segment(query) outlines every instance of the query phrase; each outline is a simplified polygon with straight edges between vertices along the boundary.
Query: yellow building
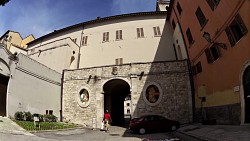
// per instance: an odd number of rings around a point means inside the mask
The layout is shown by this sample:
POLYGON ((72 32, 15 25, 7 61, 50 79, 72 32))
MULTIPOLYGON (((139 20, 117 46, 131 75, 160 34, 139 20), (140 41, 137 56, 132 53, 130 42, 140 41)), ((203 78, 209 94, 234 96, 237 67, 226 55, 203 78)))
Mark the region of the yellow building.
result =
POLYGON ((7 49, 11 51, 12 53, 17 52, 21 52, 25 54, 27 54, 27 49, 26 51, 27 46, 27 42, 28 43, 34 40, 35 38, 32 34, 24 38, 22 38, 19 32, 15 32, 15 31, 8 30, 5 34, 2 35, 0 39, 0 43, 1 43, 5 44, 7 49))

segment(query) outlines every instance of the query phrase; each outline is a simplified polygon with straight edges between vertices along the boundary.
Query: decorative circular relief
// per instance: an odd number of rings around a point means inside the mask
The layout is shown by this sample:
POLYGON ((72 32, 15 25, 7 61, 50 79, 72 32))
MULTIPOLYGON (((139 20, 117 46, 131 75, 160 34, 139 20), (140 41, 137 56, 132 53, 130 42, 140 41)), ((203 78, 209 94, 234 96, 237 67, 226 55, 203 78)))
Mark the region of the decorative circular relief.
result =
POLYGON ((152 82, 147 85, 146 86, 144 89, 143 96, 144 101, 149 105, 151 106, 155 106, 155 105, 159 104, 162 98, 162 91, 159 84, 155 83, 156 82, 152 82))
POLYGON ((77 96, 76 96, 78 104, 82 107, 87 107, 89 104, 90 100, 89 97, 90 99, 89 95, 89 91, 85 88, 84 88, 80 90, 78 94, 77 92, 77 96))

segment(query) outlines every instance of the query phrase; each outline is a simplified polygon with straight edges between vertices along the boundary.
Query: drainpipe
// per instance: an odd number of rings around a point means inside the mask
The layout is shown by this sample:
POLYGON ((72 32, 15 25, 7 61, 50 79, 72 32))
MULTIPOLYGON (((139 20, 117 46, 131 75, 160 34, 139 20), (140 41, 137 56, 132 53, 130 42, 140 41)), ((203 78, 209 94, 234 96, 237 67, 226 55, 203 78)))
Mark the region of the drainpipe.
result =
POLYGON ((80 58, 81 54, 80 53, 80 49, 82 45, 82 41, 83 37, 82 39, 84 33, 83 32, 84 28, 84 24, 82 24, 82 31, 81 36, 79 49, 78 56, 77 69, 79 69, 80 62, 80 58))
MULTIPOLYGON (((185 48, 185 50, 187 54, 188 59, 187 60, 188 67, 189 73, 190 82, 191 86, 192 102, 193 120, 194 123, 195 118, 195 93, 194 82, 193 77, 191 64, 189 54, 187 49, 187 45, 185 41, 184 42, 185 48)), ((184 36, 182 28, 178 17, 174 8, 173 6, 172 9, 174 12, 175 16, 177 20, 177 22, 180 27, 181 34, 183 39, 184 40, 184 36)))
POLYGON ((63 107, 63 86, 64 76, 64 72, 65 70, 62 71, 61 85, 61 90, 60 103, 60 120, 62 123, 63 119, 62 109, 63 107))

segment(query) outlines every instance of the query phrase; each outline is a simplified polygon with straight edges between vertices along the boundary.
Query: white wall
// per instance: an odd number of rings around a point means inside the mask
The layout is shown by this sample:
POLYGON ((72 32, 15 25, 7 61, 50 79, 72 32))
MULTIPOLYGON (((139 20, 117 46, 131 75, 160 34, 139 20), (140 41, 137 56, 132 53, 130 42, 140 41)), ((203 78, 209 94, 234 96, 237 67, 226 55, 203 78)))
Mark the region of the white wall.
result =
POLYGON ((123 58, 123 63, 151 62, 158 61, 162 61, 175 60, 173 45, 172 31, 170 27, 168 22, 165 23, 165 16, 146 16, 144 17, 132 17, 128 19, 117 19, 116 22, 112 21, 106 22, 88 26, 85 26, 84 32, 84 36, 88 36, 88 42, 87 46, 81 46, 81 53, 80 68, 84 68, 88 67, 108 65, 115 65, 115 58, 123 58), (153 27, 159 26, 163 36, 157 37, 154 36, 153 27), (122 30, 123 34, 123 40, 116 41, 116 30, 122 30), (136 28, 143 28, 144 32, 144 38, 137 38, 137 33, 136 28), (109 35, 110 42, 102 42, 103 36, 103 32, 109 32, 110 36, 109 35))
POLYGON ((0 44, 0 74, 6 76, 10 76, 10 70, 9 66, 12 62, 11 60, 10 62, 9 55, 11 55, 11 53, 3 46, 7 46, 6 45, 0 44))
POLYGON ((24 50, 17 47, 13 45, 11 45, 10 49, 9 49, 11 53, 15 54, 14 53, 16 52, 17 53, 27 54, 27 51, 24 50))
POLYGON ((140 15, 117 18, 110 20, 102 21, 94 23, 89 23, 82 27, 77 27, 63 30, 44 38, 42 42, 38 41, 29 45, 29 51, 28 53, 30 57, 46 65, 59 72, 63 69, 76 68, 77 64, 73 67, 69 67, 69 60, 72 53, 72 48, 71 50, 62 49, 57 48, 47 52, 45 57, 43 57, 43 52, 38 58, 38 54, 32 54, 31 50, 35 48, 36 51, 41 49, 48 48, 55 46, 54 44, 62 44, 64 38, 69 38, 73 39, 77 38, 76 44, 79 46, 81 41, 82 36, 88 36, 88 42, 87 46, 81 46, 80 49, 80 68, 93 67, 98 66, 111 65, 115 65, 115 58, 123 58, 123 63, 151 62, 158 61, 166 61, 175 60, 175 55, 173 45, 173 34, 168 20, 165 24, 167 14, 165 15, 140 15), (123 34, 123 40, 116 41, 115 36, 116 30, 122 30, 123 34), (154 34, 153 27, 159 26, 163 36, 155 37, 154 34), (144 28, 144 38, 137 38, 136 28, 144 28), (103 38, 103 32, 109 32, 109 42, 102 42, 103 38))
POLYGON ((56 71, 60 73, 62 73, 62 70, 65 69, 75 68, 77 67, 78 57, 79 47, 69 38, 60 38, 60 40, 48 42, 44 42, 46 43, 39 45, 37 48, 37 46, 29 48, 28 54, 30 58, 31 58, 39 62, 56 71), (74 54, 73 55, 73 50, 76 53, 74 54))
POLYGON ((18 59, 19 59, 17 64, 11 66, 11 76, 9 80, 9 83, 7 95, 7 115, 13 117, 16 111, 24 111, 34 113, 45 114, 46 110, 53 110, 53 114, 59 117, 60 115, 60 102, 61 96, 60 98, 61 92, 61 74, 53 70, 49 69, 49 68, 22 54, 18 54, 18 59))
POLYGON ((188 59, 186 49, 184 48, 186 48, 184 43, 184 39, 183 39, 180 27, 178 23, 177 22, 174 32, 173 36, 175 43, 174 41, 175 46, 178 59, 179 60, 188 59), (178 44, 177 42, 178 40, 178 44))

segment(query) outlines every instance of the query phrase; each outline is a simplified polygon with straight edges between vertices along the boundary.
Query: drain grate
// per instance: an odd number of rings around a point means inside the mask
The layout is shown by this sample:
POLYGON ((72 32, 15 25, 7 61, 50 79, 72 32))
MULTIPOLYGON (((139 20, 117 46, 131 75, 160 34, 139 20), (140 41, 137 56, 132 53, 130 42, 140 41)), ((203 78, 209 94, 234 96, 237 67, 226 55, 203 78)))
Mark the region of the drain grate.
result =
POLYGON ((3 122, 1 119, 0 122, 3 122))

